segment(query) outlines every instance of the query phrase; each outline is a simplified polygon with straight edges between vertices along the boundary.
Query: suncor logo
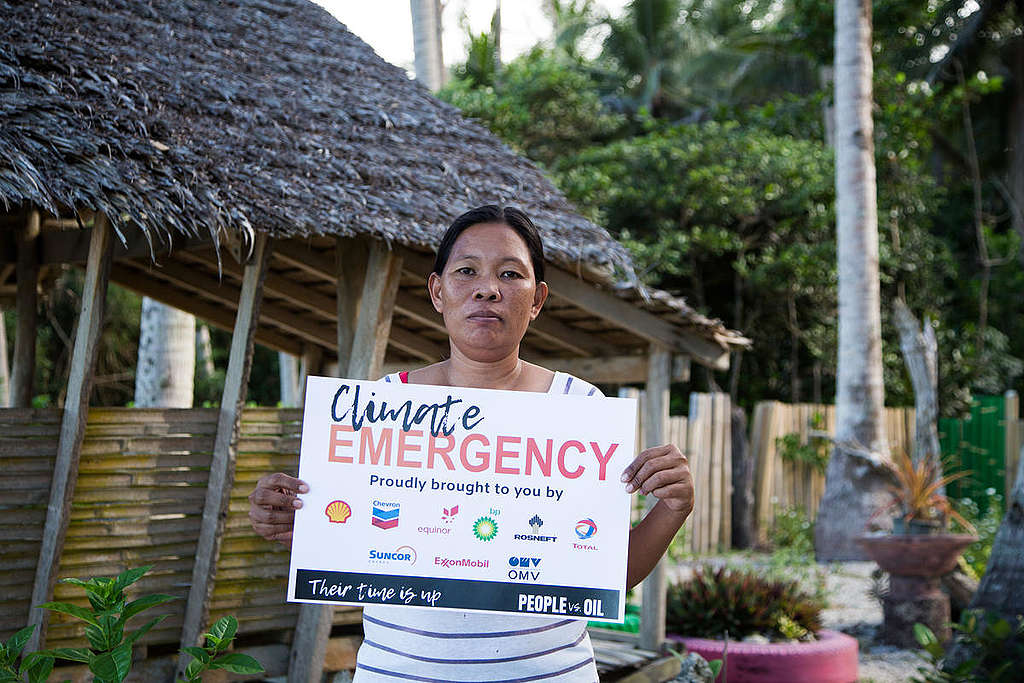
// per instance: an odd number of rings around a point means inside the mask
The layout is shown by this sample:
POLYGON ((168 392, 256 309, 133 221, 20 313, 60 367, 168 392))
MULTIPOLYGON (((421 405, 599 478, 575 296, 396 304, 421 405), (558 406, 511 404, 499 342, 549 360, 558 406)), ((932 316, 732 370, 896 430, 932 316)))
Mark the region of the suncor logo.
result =
POLYGON ((373 549, 369 550, 369 561, 377 563, 399 563, 411 565, 415 564, 417 557, 416 551, 411 546, 401 546, 392 551, 384 551, 373 549))
POLYGON ((510 568, 508 572, 508 577, 513 580, 518 581, 535 581, 539 580, 540 572, 538 568, 542 558, 511 556, 508 561, 510 568))

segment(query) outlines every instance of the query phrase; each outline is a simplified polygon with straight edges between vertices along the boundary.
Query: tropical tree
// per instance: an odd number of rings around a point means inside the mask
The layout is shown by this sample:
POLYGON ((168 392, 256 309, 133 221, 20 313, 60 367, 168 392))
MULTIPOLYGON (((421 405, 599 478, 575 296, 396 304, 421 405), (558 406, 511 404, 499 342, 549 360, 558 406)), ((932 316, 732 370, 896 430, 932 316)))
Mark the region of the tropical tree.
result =
POLYGON ((141 305, 139 349, 135 378, 135 393, 134 402, 137 407, 162 407, 185 408, 193 406, 196 350, 196 322, 194 316, 144 296, 141 305))
POLYGON ((441 0, 410 0, 414 40, 414 54, 416 78, 432 91, 438 91, 444 84, 445 79, 442 46, 441 0))
POLYGON ((839 289, 838 375, 835 442, 826 473, 826 485, 815 527, 818 560, 863 559, 863 553, 853 539, 865 529, 876 512, 887 504, 885 465, 888 455, 884 418, 877 212, 872 105, 871 0, 836 0, 835 13, 836 212, 839 289))

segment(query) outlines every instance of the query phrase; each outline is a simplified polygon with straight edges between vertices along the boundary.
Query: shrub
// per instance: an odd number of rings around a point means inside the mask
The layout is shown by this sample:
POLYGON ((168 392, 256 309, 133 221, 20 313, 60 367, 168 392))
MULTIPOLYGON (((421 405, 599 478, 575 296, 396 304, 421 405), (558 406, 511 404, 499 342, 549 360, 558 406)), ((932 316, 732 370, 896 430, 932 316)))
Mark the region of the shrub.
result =
MULTIPOLYGON (((991 552, 996 533, 1001 523, 1004 512, 1003 497, 990 488, 986 492, 989 496, 985 511, 981 512, 980 507, 977 502, 970 498, 963 498, 954 502, 960 513, 973 527, 979 539, 964 551, 963 558, 974 578, 979 579, 984 572, 991 552)), ((969 533, 971 530, 954 522, 952 530, 958 533, 969 533)))
POLYGON ((918 668, 920 676, 912 679, 913 683, 971 683, 983 681, 987 683, 1009 683, 1020 680, 1021 668, 1024 663, 1024 617, 1018 615, 1013 623, 995 613, 982 610, 964 610, 959 623, 951 624, 967 654, 957 662, 948 661, 945 650, 929 628, 921 624, 914 624, 914 634, 924 651, 919 655, 928 663, 918 668))
POLYGON ((671 585, 668 590, 666 626, 669 631, 695 637, 721 638, 727 632, 730 639, 738 639, 757 634, 776 640, 809 639, 821 628, 821 602, 802 590, 797 582, 765 578, 748 571, 722 568, 714 570, 701 566, 690 581, 671 585))
POLYGON ((769 535, 769 539, 773 549, 777 550, 788 549, 813 558, 814 552, 814 523, 810 520, 806 511, 799 507, 776 507, 774 519, 769 535))

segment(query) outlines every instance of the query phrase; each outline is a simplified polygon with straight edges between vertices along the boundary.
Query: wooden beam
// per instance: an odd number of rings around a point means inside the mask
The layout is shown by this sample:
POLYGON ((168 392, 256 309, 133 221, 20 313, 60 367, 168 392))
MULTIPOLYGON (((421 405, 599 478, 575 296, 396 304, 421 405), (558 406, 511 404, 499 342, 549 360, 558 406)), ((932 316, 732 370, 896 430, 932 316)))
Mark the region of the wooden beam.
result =
POLYGON ((680 330, 670 323, 638 307, 596 287, 557 268, 548 268, 546 278, 553 294, 599 317, 609 321, 651 342, 669 350, 690 355, 697 362, 717 370, 728 369, 729 350, 712 342, 680 330))
POLYGON ((358 319, 358 312, 365 285, 369 254, 369 245, 366 241, 338 238, 336 242, 336 254, 334 279, 336 284, 336 319, 338 366, 340 375, 345 376, 350 362, 358 319))
MULTIPOLYGON (((450 346, 436 343, 426 338, 393 325, 390 332, 389 341, 390 345, 406 353, 431 364, 447 358, 450 352, 450 346)), ((382 375, 398 370, 385 370, 383 365, 380 371, 382 375)), ((406 370, 407 366, 399 369, 406 370)))
MULTIPOLYGON (((211 238, 189 237, 181 235, 172 235, 168 242, 152 243, 141 230, 133 230, 125 235, 125 243, 117 239, 112 241, 112 257, 113 261, 138 258, 150 258, 155 255, 168 254, 175 250, 192 249, 211 245, 211 238)), ((44 232, 40 238, 40 264, 82 263, 87 259, 91 230, 77 228, 58 232, 44 232)))
MULTIPOLYGON (((173 280, 177 286, 190 290, 198 294, 212 298, 227 306, 232 306, 239 300, 240 292, 239 288, 219 281, 211 276, 199 273, 183 264, 175 262, 167 262, 161 267, 154 267, 148 272, 173 280)), ((268 304, 262 306, 260 315, 264 323, 271 323, 303 339, 331 348, 334 342, 334 337, 328 329, 298 314, 293 313, 280 305, 268 304)))
MULTIPOLYGON (((187 295, 163 285, 148 272, 137 270, 127 265, 113 264, 111 270, 111 280, 124 287, 143 295, 192 314, 225 331, 232 332, 235 324, 235 307, 226 307, 208 303, 200 298, 187 295)), ((256 342, 277 351, 283 351, 297 355, 302 353, 303 346, 301 342, 292 336, 281 334, 264 326, 256 330, 256 342)))
POLYGON ((401 276, 402 257, 382 241, 374 240, 370 245, 366 268, 362 295, 360 301, 347 376, 354 379, 376 379, 380 373, 389 336, 394 308, 401 276))
MULTIPOLYGON (((524 355, 524 359, 551 370, 565 372, 594 383, 607 384, 631 384, 646 382, 648 375, 648 356, 617 356, 593 358, 561 358, 524 355)), ((669 382, 684 382, 689 380, 689 358, 685 356, 675 356, 672 361, 669 382)))
MULTIPOLYGON (((668 443, 668 428, 671 358, 669 352, 652 345, 649 356, 648 376, 642 408, 643 414, 644 448, 668 443)), ((644 581, 642 591, 640 647, 647 650, 659 651, 665 638, 666 593, 665 561, 663 557, 644 581)), ((647 496, 648 510, 658 501, 654 496, 647 496)))
MULTIPOLYGON (((268 271, 264 286, 265 292, 285 300, 291 305, 301 307, 325 317, 333 322, 335 318, 335 302, 331 297, 321 294, 307 286, 268 271)), ((215 268, 218 266, 214 256, 205 252, 189 252, 181 254, 185 259, 215 268)), ((222 273, 227 273, 240 280, 243 272, 242 267, 231 261, 224 260, 220 266, 222 273)))
POLYGON ((32 208, 28 214, 26 225, 18 231, 16 277, 17 286, 16 301, 16 318, 17 322, 11 391, 11 407, 28 409, 31 405, 36 364, 37 320, 37 295, 39 272, 38 240, 40 232, 40 215, 38 210, 32 208))
MULTIPOLYGON (((82 297, 82 303, 72 355, 66 396, 45 524, 30 605, 39 605, 52 599, 73 498, 85 429, 96 356, 101 334, 111 259, 111 227, 105 215, 99 215, 92 232, 82 297)), ((41 648, 46 641, 46 610, 30 609, 28 624, 37 626, 32 635, 30 651, 41 648)))
MULTIPOLYGON (((270 240, 265 233, 257 233, 251 261, 246 265, 219 413, 213 454, 193 572, 183 621, 181 647, 198 645, 207 622, 231 488, 233 484, 240 423, 253 356, 255 336, 262 298, 263 284, 271 249, 270 240)), ((183 656, 179 659, 178 674, 182 678, 190 657, 183 656)))
MULTIPOLYGON (((275 258, 288 265, 329 281, 334 281, 336 274, 336 265, 330 255, 313 249, 308 245, 303 245, 296 240, 283 240, 275 248, 275 258)), ((338 238, 338 243, 358 241, 350 238, 338 238)))

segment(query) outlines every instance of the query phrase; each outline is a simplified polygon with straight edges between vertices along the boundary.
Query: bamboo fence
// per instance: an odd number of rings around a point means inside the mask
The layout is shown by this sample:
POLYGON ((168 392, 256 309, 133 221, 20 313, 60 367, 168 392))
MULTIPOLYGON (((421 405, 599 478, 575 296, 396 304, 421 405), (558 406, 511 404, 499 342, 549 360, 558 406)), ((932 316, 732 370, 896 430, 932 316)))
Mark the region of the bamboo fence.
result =
MULTIPOLYGON (((92 408, 89 413, 68 531, 60 562, 59 578, 109 576, 131 567, 155 566, 134 588, 134 594, 161 592, 182 598, 158 609, 171 615, 140 640, 152 655, 177 652, 198 537, 218 415, 217 409, 160 409, 92 408)), ((256 536, 249 523, 247 498, 259 477, 270 471, 297 471, 301 410, 249 408, 243 411, 236 471, 210 609, 211 621, 231 613, 239 619, 239 641, 286 642, 295 624, 298 605, 285 602, 289 551, 256 536)), ((6 638, 27 622, 31 590, 40 547, 61 418, 60 410, 0 409, 0 538, 4 538, 0 567, 0 638, 6 638)), ((74 647, 83 644, 84 624, 61 614, 51 615, 47 647, 74 647)), ((87 605, 81 590, 58 582, 53 599, 87 605)), ((351 623, 361 618, 358 608, 336 608, 333 623, 351 623)), ((137 616, 138 624, 151 617, 137 616)))

